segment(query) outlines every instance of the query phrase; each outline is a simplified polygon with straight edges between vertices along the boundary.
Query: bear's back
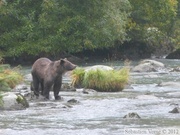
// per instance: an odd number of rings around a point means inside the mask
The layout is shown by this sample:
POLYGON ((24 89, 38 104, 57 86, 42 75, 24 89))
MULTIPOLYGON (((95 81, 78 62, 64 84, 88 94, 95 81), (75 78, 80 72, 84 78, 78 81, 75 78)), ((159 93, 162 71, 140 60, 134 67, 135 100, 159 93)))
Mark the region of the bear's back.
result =
POLYGON ((37 73, 35 74, 39 73, 42 74, 40 73, 44 73, 45 70, 52 61, 47 58, 38 58, 40 59, 36 60, 32 67, 32 73, 37 73))

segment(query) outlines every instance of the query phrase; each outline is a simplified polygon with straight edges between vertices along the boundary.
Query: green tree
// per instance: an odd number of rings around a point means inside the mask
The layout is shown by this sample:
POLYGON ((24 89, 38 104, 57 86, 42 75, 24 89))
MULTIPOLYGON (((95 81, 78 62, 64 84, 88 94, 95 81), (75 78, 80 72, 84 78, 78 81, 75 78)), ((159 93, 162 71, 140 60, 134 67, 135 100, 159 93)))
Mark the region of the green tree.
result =
POLYGON ((0 47, 3 52, 2 53, 6 56, 21 56, 22 54, 37 55, 51 54, 51 55, 59 53, 64 51, 69 53, 82 51, 87 49, 106 48, 110 47, 114 45, 114 40, 118 39, 122 43, 126 40, 127 36, 126 30, 126 26, 130 12, 130 4, 128 0, 115 0, 111 1, 107 0, 37 0, 39 1, 33 0, 6 0, 4 4, 1 4, 0 13, 0 26, 1 24, 0 33, 0 47))
POLYGON ((143 42, 153 47, 151 48, 156 48, 156 50, 164 50, 161 48, 165 47, 165 50, 169 50, 173 43, 173 39, 172 39, 174 23, 177 15, 177 8, 178 0, 129 0, 132 6, 131 21, 130 19, 129 28, 130 26, 131 30, 129 33, 129 35, 133 41, 136 41, 143 42))

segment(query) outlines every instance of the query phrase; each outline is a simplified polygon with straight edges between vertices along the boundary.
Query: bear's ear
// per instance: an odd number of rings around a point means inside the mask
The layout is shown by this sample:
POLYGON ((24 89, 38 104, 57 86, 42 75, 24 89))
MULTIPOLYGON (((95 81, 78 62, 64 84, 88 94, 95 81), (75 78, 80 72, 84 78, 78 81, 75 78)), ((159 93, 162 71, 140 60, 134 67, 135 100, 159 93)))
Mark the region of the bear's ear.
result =
POLYGON ((60 59, 60 65, 62 65, 66 62, 65 61, 64 59, 60 59))

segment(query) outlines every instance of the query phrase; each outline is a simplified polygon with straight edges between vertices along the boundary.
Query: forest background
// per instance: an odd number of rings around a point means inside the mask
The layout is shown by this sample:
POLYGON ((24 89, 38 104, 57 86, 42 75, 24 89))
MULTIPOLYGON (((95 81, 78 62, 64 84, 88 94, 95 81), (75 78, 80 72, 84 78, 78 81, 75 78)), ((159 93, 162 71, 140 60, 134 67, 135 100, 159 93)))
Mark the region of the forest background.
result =
POLYGON ((0 0, 0 57, 1 57, 10 62, 16 61, 22 62, 33 61, 39 57, 51 57, 56 58, 65 55, 72 55, 84 58, 95 56, 105 57, 111 59, 127 59, 151 57, 153 55, 160 57, 168 54, 180 48, 180 0, 0 0))

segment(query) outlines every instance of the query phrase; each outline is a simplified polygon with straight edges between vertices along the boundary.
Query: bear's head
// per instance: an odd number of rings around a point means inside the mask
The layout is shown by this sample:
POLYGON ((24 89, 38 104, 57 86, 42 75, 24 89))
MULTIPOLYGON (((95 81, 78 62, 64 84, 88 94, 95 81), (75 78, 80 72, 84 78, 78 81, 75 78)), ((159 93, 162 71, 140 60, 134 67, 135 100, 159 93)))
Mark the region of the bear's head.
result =
POLYGON ((65 73, 68 71, 70 71, 74 70, 77 66, 69 61, 65 58, 66 59, 61 59, 57 61, 55 61, 55 64, 57 68, 57 72, 64 74, 65 73))

